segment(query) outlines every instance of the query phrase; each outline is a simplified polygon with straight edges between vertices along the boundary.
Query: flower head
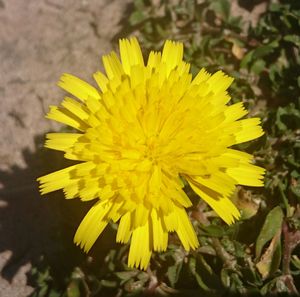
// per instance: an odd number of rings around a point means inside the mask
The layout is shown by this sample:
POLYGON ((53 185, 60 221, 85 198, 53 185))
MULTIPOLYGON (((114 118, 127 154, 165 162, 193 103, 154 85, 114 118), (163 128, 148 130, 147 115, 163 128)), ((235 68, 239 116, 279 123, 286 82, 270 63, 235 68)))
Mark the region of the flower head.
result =
POLYGON ((190 65, 183 61, 183 43, 166 41, 162 52, 151 52, 145 65, 137 39, 133 38, 120 40, 120 61, 115 51, 103 57, 103 62, 106 73, 96 72, 94 78, 100 89, 95 88, 82 80, 69 74, 63 74, 58 85, 78 99, 66 97, 59 107, 51 107, 48 118, 70 126, 76 129, 79 133, 47 133, 46 147, 65 152, 65 158, 81 162, 74 165, 39 178, 41 194, 63 189, 66 199, 78 197, 83 201, 96 200, 94 205, 87 214, 79 226, 73 240, 88 252, 110 220, 119 223, 116 240, 124 244, 131 239, 128 261, 129 266, 145 269, 149 263, 152 251, 165 251, 168 243, 168 233, 175 231, 186 250, 195 249, 199 244, 196 234, 185 209, 193 205, 183 189, 185 180, 197 195, 208 203, 217 214, 228 224, 233 223, 241 215, 229 198, 237 185, 262 186, 264 169, 251 164, 252 156, 229 147, 257 138, 263 134, 258 117, 239 120, 248 113, 241 103, 227 105, 231 98, 226 91, 234 79, 219 71, 212 75, 203 69, 193 78, 189 71, 190 65))

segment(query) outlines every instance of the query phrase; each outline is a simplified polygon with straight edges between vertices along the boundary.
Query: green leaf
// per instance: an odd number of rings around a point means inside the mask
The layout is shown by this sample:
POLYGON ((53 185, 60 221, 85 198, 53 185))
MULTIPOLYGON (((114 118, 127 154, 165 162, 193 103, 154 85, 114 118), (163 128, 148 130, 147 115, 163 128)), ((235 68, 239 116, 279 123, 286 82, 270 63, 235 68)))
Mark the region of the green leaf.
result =
POLYGON ((300 260, 298 256, 297 255, 293 255, 291 259, 292 264, 298 269, 300 270, 300 260))
POLYGON ((266 56, 270 54, 274 51, 274 48, 278 46, 278 42, 273 42, 267 45, 263 45, 255 49, 254 54, 253 52, 253 57, 254 59, 258 59, 266 56))
POLYGON ((205 225, 201 226, 201 228, 204 232, 207 235, 215 237, 220 237, 224 236, 226 232, 224 230, 221 226, 214 225, 210 225, 204 226, 205 225))
POLYGON ((227 20, 229 18, 230 12, 230 5, 229 1, 225 0, 216 0, 211 3, 210 7, 225 20, 227 20))
POLYGON ((228 273, 228 269, 226 268, 222 268, 220 277, 221 277, 222 284, 223 284, 225 288, 229 288, 231 283, 229 274, 228 273))
POLYGON ((172 287, 174 287, 176 284, 179 278, 181 270, 182 270, 182 262, 179 262, 172 266, 169 266, 167 272, 167 276, 169 280, 172 287))
POLYGON ((252 61, 253 57, 253 55, 254 51, 252 51, 254 50, 250 51, 245 55, 241 61, 240 66, 241 68, 245 68, 249 66, 247 65, 252 61))
POLYGON ((116 285, 118 285, 116 281, 108 280, 106 280, 102 279, 101 281, 101 285, 103 285, 105 287, 114 288, 118 286, 116 285))
POLYGON ((291 293, 291 290, 288 288, 291 286, 292 282, 293 281, 289 278, 293 278, 289 275, 283 275, 270 280, 270 281, 261 288, 261 294, 264 295, 269 296, 270 292, 276 292, 274 293, 278 296, 291 296, 295 294, 288 294, 286 293, 291 293))
POLYGON ((265 244, 275 236, 275 235, 281 228, 282 223, 283 219, 283 214, 282 209, 278 206, 277 206, 270 211, 266 218, 263 226, 257 239, 256 244, 256 258, 260 258, 261 252, 265 244))
POLYGON ((255 61, 252 65, 250 69, 250 71, 256 74, 260 74, 264 69, 266 65, 266 63, 263 59, 259 59, 255 61))
POLYGON ((129 20, 129 21, 132 26, 134 26, 142 22, 146 19, 146 17, 142 11, 135 11, 130 15, 129 20))
POLYGON ((79 281, 77 280, 72 280, 69 284, 67 288, 67 297, 79 297, 82 295, 80 294, 79 281))
POLYGON ((298 199, 299 203, 300 201, 300 180, 294 180, 294 181, 290 188, 293 193, 298 199))
POLYGON ((284 36, 283 40, 284 39, 286 41, 293 43, 298 47, 300 47, 300 36, 295 34, 290 34, 292 35, 288 35, 284 36))
POLYGON ((284 108, 280 107, 279 107, 276 114, 276 121, 275 123, 279 130, 283 131, 287 130, 287 128, 286 124, 283 123, 281 117, 283 116, 281 115, 286 115, 286 110, 284 108))
POLYGON ((271 275, 275 272, 276 272, 279 267, 281 259, 281 246, 280 242, 281 234, 281 229, 279 229, 273 238, 269 246, 265 252, 262 256, 260 261, 256 264, 256 266, 258 270, 261 274, 263 278, 264 279, 265 279, 271 275))
POLYGON ((115 275, 121 280, 120 285, 122 285, 128 281, 130 279, 134 278, 138 273, 138 271, 133 271, 135 270, 131 271, 131 270, 129 271, 115 272, 115 275))
POLYGON ((279 44, 277 40, 275 40, 266 45, 262 45, 247 53, 242 60, 240 66, 242 68, 246 68, 253 60, 254 62, 254 63, 259 59, 260 59, 272 53, 273 53, 274 49, 279 46, 279 44))
POLYGON ((288 106, 284 107, 279 107, 276 113, 276 121, 275 123, 279 130, 281 131, 285 131, 289 128, 293 128, 293 126, 294 126, 298 127, 300 123, 300 112, 295 106, 292 102, 288 106))
POLYGON ((42 287, 41 288, 38 293, 37 296, 37 297, 41 297, 46 296, 49 294, 48 289, 49 289, 47 285, 46 285, 42 287))
POLYGON ((134 0, 134 5, 137 11, 143 10, 145 7, 145 1, 143 0, 134 0))
POLYGON ((136 276, 138 272, 136 271, 123 271, 121 272, 115 272, 115 274, 119 279, 123 280, 127 280, 136 276))
POLYGON ((279 10, 283 7, 279 4, 277 3, 271 3, 269 8, 270 10, 271 11, 276 12, 281 11, 279 10))
POLYGON ((189 269, 192 274, 195 278, 199 286, 200 287, 205 291, 211 291, 211 290, 204 282, 201 277, 196 270, 196 259, 194 258, 190 258, 188 263, 189 267, 189 269))

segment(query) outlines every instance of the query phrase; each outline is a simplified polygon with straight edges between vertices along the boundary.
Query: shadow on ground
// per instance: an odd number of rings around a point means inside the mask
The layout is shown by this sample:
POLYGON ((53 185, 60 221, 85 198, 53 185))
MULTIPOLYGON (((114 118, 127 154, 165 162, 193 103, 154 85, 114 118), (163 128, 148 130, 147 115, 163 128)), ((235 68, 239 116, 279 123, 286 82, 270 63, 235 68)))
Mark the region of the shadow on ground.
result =
MULTIPOLYGON (((24 150, 23 155, 26 162, 26 169, 14 165, 8 172, 0 171, 0 178, 2 185, 0 192, 0 253, 9 250, 12 254, 10 258, 1 271, 1 276, 11 282, 21 267, 28 263, 35 267, 38 273, 28 272, 29 279, 28 284, 37 289, 41 284, 40 275, 47 270, 49 274, 47 281, 48 291, 52 285, 60 292, 65 291, 68 279, 75 267, 85 265, 89 257, 73 244, 73 237, 77 227, 92 203, 81 203, 79 199, 65 200, 61 191, 41 197, 38 191, 37 177, 69 165, 63 158, 63 153, 50 151, 42 147, 44 136, 37 136, 35 140, 36 152, 32 153, 28 150, 24 150)), ((104 235, 104 241, 99 240, 89 255, 96 254, 97 264, 100 268, 104 256, 112 245, 112 240, 104 235)), ((47 294, 37 296, 48 296, 47 294)))

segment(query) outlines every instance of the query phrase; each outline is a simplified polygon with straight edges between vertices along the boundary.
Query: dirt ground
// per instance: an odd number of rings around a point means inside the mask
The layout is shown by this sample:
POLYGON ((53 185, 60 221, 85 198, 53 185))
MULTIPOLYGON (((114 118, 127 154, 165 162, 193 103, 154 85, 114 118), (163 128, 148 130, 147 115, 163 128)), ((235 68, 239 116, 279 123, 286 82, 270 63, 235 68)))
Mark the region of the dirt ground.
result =
POLYGON ((30 269, 32 260, 49 242, 40 243, 40 238, 45 238, 45 214, 51 211, 46 208, 37 191, 36 177, 40 171, 35 152, 38 141, 46 131, 57 129, 58 126, 44 118, 50 104, 57 104, 62 98, 63 94, 55 84, 63 72, 69 72, 91 82, 91 74, 102 67, 100 59, 101 55, 110 51, 116 45, 112 41, 121 30, 123 20, 130 10, 132 3, 128 0, 6 0, 0 0, 0 137, 1 141, 0 152, 0 297, 21 297, 30 295, 33 290, 27 283, 27 273, 30 269))

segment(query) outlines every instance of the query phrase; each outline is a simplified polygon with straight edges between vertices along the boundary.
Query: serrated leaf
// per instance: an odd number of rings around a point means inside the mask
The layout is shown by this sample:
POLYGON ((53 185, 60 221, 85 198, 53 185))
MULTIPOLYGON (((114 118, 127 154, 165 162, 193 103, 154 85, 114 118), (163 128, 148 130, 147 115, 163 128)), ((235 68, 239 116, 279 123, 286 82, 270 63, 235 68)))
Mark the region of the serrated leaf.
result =
POLYGON ((211 289, 206 285, 202 279, 202 278, 196 270, 196 259, 194 258, 190 258, 188 263, 189 269, 192 274, 195 278, 199 286, 200 287, 205 291, 211 291, 211 289))
POLYGON ((125 283, 129 280, 135 277, 138 273, 138 271, 123 271, 121 272, 115 272, 115 275, 121 280, 120 285, 123 285, 125 283))
POLYGON ((179 262, 172 266, 169 266, 167 272, 167 276, 169 280, 172 287, 174 287, 176 284, 179 278, 181 270, 182 270, 182 262, 179 262))
POLYGON ((268 213, 263 226, 257 239, 255 253, 256 251, 256 258, 260 258, 261 252, 266 243, 272 239, 275 235, 281 228, 283 219, 283 214, 282 209, 278 206, 274 208, 268 213))

